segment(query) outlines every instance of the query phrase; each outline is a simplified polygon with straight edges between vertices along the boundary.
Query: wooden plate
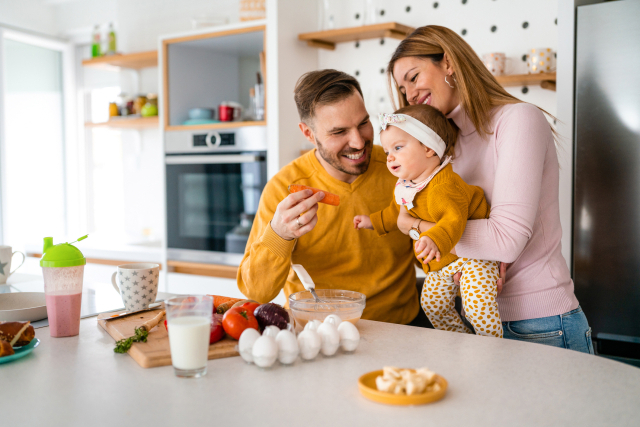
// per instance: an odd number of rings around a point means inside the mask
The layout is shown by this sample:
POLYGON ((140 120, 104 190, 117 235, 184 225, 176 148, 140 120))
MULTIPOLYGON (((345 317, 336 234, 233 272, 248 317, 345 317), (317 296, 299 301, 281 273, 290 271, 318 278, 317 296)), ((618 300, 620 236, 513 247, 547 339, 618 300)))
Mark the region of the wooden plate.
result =
POLYGON ((377 377, 383 375, 383 370, 377 370, 365 374, 360 377, 358 381, 359 390, 363 396, 375 402, 393 405, 418 405, 430 403, 437 401, 443 398, 448 387, 447 381, 442 377, 436 374, 436 383, 440 386, 440 390, 411 395, 398 395, 387 392, 379 391, 376 386, 375 381, 377 377))
POLYGON ((45 294, 42 292, 18 292, 14 293, 4 293, 0 294, 0 321, 36 321, 48 318, 47 317, 45 294))

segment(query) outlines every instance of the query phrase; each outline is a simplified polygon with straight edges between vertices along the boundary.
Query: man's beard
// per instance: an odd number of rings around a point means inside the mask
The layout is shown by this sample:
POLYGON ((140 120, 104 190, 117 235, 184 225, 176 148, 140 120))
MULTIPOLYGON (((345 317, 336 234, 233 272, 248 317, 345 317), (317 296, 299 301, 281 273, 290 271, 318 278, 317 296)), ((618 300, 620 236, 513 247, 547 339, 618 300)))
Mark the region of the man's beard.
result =
POLYGON ((354 165, 348 166, 343 164, 341 160, 341 155, 351 154, 362 150, 349 150, 343 151, 337 154, 324 149, 322 143, 316 137, 317 148, 318 152, 322 158, 334 168, 344 173, 351 175, 360 175, 366 172, 368 169, 372 153, 372 140, 366 140, 364 148, 366 159, 364 162, 354 165))

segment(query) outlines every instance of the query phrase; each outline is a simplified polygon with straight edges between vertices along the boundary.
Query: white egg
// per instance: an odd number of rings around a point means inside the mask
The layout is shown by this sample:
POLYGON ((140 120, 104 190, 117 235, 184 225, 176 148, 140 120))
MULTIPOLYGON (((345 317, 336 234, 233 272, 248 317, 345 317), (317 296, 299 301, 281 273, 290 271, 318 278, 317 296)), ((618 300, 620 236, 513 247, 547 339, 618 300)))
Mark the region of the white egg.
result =
POLYGON ((315 330, 309 329, 308 330, 304 330, 298 335, 297 339, 301 358, 305 360, 311 360, 315 358, 319 352, 321 347, 321 337, 315 330))
POLYGON ((272 366, 277 358, 278 354, 278 346, 274 338, 267 335, 263 335, 256 340, 253 346, 252 353, 253 360, 256 365, 262 368, 268 368, 272 366))
POLYGON ((333 356, 337 350, 339 346, 340 342, 340 336, 338 331, 335 325, 331 323, 324 323, 319 326, 318 331, 321 337, 321 351, 323 355, 328 356, 333 356))
POLYGON ((334 314, 330 314, 324 319, 323 323, 331 323, 335 325, 337 327, 341 324, 342 320, 338 315, 334 314))
POLYGON ((352 323, 348 322, 343 322, 338 326, 338 330, 340 337, 340 345, 345 352, 350 352, 355 351, 359 344, 360 336, 358 329, 352 323))
POLYGON ((287 365, 292 364, 296 359, 298 355, 299 351, 298 343, 295 336, 291 331, 287 330, 281 330, 276 337, 276 341, 278 346, 278 359, 282 364, 287 365))
POLYGON ((270 326, 266 326, 264 330, 262 335, 265 335, 273 337, 275 339, 280 331, 280 330, 277 326, 273 325, 268 325, 270 326))
POLYGON ((318 320, 311 320, 305 325, 304 330, 312 330, 317 331, 318 327, 322 324, 322 322, 318 320))
POLYGON ((260 334, 257 330, 252 328, 249 328, 243 331, 239 339, 238 345, 238 349, 241 356, 246 362, 251 363, 253 362, 252 351, 253 346, 256 340, 260 338, 260 334))

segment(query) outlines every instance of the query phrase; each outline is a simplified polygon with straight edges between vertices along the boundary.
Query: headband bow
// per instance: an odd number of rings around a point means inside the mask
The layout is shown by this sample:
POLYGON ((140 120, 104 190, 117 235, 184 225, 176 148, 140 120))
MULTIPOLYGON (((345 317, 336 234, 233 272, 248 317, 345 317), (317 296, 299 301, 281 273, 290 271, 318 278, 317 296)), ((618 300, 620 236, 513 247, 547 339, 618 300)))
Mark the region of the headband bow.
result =
POLYGON ((390 125, 397 127, 415 138, 427 147, 433 149, 442 161, 446 148, 446 144, 438 134, 432 129, 418 120, 408 115, 402 114, 395 114, 379 113, 379 121, 381 128, 380 133, 385 130, 390 125))

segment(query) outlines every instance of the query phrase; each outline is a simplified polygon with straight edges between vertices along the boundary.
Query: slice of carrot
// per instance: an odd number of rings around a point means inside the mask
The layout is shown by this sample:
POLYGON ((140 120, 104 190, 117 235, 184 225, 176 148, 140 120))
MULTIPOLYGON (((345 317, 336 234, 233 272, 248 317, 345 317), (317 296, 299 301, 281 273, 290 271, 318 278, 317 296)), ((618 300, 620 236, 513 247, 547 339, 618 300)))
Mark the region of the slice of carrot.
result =
POLYGON ((325 197, 319 202, 335 206, 338 206, 340 202, 340 196, 330 193, 326 191, 302 185, 292 184, 288 186, 289 193, 293 193, 298 192, 304 190, 312 190, 314 195, 315 194, 321 191, 325 193, 325 197))

